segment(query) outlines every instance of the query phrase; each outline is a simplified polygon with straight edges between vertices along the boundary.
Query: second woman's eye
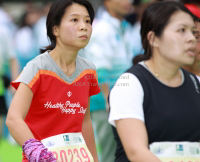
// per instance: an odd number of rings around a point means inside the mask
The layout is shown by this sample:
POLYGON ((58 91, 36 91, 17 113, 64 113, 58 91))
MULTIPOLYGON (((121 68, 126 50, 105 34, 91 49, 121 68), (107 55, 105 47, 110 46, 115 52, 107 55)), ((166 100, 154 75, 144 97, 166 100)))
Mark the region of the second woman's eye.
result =
POLYGON ((181 33, 185 32, 185 29, 184 28, 182 29, 180 29, 179 32, 183 32, 181 33))

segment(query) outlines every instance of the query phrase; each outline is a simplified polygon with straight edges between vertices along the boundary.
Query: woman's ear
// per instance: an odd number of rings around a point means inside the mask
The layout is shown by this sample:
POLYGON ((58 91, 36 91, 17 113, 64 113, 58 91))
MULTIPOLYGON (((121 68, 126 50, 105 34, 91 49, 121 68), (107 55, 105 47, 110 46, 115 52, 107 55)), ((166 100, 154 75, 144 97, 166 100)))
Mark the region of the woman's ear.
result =
POLYGON ((159 45, 159 41, 157 37, 156 37, 154 32, 152 31, 151 31, 147 34, 147 38, 149 42, 149 44, 153 47, 158 47, 159 45))
POLYGON ((54 26, 52 29, 52 32, 54 36, 59 36, 59 33, 58 26, 54 26))

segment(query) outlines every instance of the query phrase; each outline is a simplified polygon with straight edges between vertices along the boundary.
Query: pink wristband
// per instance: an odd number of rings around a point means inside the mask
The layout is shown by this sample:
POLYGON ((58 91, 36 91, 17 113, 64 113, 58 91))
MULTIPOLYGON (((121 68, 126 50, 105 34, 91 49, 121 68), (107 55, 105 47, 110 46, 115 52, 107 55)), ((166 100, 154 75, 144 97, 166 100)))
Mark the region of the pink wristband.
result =
POLYGON ((48 149, 44 147, 44 145, 38 140, 34 139, 30 139, 26 141, 22 147, 22 149, 26 156, 29 162, 56 162, 56 157, 55 159, 51 151, 48 151, 48 149))

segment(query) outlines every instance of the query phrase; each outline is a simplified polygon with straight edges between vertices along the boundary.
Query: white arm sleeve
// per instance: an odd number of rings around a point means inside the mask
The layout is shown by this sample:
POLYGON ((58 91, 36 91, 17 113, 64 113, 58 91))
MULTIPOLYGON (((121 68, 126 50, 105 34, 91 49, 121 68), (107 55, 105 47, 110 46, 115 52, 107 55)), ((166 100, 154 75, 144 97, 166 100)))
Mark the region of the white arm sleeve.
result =
POLYGON ((118 120, 126 118, 131 118, 138 119, 144 122, 144 118, 143 105, 144 92, 141 84, 136 76, 130 73, 125 73, 117 80, 116 84, 111 91, 110 96, 110 106, 109 123, 115 126, 115 121, 118 120))

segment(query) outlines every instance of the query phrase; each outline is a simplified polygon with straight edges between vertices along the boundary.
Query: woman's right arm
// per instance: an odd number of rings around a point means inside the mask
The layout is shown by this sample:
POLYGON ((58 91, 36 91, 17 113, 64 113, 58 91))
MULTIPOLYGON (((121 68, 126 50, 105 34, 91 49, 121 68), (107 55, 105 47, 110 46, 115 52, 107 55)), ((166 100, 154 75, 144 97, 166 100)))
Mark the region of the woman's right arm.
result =
POLYGON ((9 109, 6 121, 6 125, 7 125, 10 132, 12 136, 21 147, 28 139, 33 139, 34 137, 28 126, 24 121, 25 118, 29 110, 31 102, 32 102, 33 94, 31 90, 26 84, 22 83, 21 82, 15 94, 9 109))
POLYGON ((128 159, 132 162, 161 162, 153 153, 152 154, 148 148, 148 138, 146 128, 144 122, 140 120, 136 119, 126 118, 128 119, 122 119, 115 121, 116 125, 116 128, 118 133, 124 149, 126 153, 128 159))

